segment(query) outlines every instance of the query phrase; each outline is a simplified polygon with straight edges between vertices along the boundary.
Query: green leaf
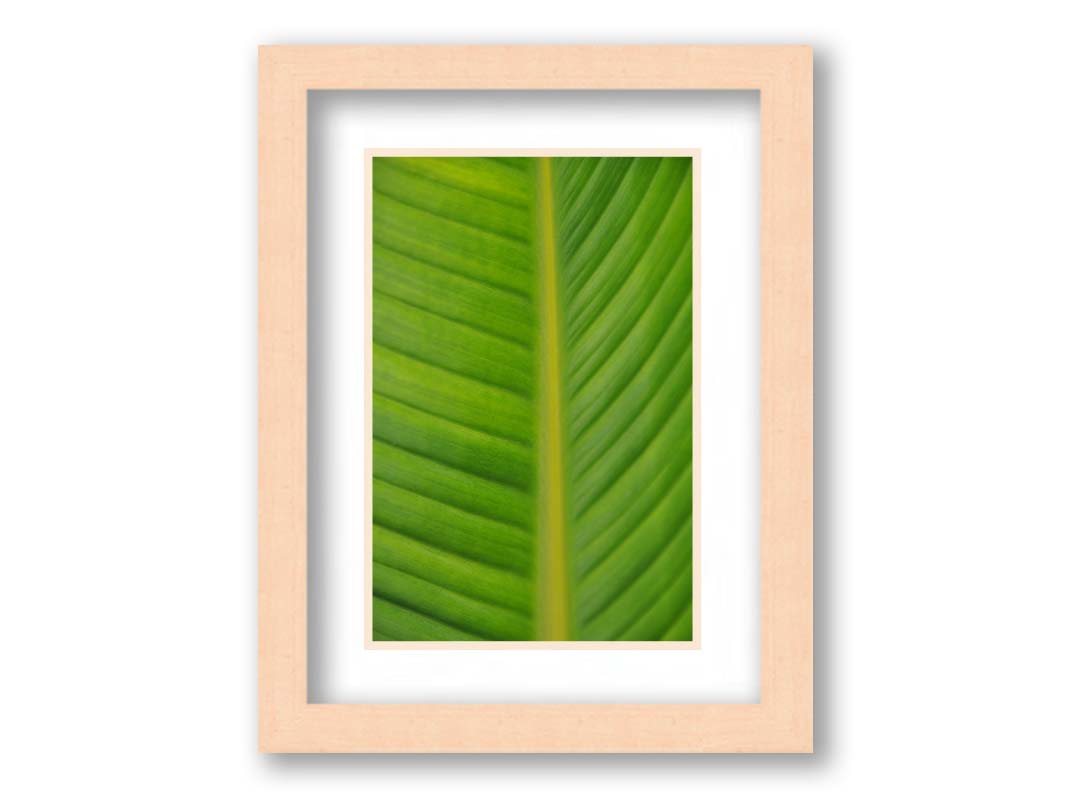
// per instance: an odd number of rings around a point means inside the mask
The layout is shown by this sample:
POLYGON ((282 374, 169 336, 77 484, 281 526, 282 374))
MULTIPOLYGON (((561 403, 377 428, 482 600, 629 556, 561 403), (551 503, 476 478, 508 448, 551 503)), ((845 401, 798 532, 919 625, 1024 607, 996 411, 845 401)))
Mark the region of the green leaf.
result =
POLYGON ((376 157, 373 162, 373 638, 384 641, 449 640, 692 640, 692 162, 690 158, 558 158, 376 157))

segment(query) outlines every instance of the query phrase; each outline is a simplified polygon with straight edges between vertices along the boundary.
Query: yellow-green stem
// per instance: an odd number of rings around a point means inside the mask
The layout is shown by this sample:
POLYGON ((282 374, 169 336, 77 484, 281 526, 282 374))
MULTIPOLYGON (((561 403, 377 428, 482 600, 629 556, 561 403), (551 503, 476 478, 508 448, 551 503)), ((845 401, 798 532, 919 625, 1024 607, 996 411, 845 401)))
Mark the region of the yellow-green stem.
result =
POLYGON ((551 158, 537 158, 538 224, 540 243, 539 315, 541 368, 539 387, 540 424, 539 461, 538 581, 540 594, 538 628, 538 638, 542 640, 568 640, 572 638, 568 571, 563 438, 563 419, 561 333, 555 211, 551 158))

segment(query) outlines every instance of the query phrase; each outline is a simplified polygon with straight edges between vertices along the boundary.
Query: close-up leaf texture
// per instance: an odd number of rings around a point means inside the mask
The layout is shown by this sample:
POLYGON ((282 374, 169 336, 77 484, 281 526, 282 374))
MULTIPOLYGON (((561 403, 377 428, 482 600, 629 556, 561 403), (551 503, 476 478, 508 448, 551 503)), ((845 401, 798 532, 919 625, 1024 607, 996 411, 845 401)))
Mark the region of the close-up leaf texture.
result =
POLYGON ((378 641, 689 641, 693 639, 692 382, 693 169, 691 157, 398 157, 373 157, 373 454, 373 640, 378 641))

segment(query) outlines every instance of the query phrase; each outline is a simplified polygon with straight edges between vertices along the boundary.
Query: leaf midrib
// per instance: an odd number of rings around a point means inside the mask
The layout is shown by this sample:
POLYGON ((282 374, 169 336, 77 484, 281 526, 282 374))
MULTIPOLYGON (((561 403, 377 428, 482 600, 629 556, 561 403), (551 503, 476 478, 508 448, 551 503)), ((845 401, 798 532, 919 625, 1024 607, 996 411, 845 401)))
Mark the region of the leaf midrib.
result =
POLYGON ((572 636, 571 591, 568 560, 568 539, 565 497, 562 360, 562 327, 560 314, 559 268, 557 250, 556 214, 551 158, 541 157, 536 160, 537 241, 539 254, 538 303, 540 362, 539 400, 538 541, 538 574, 540 599, 537 623, 539 639, 549 641, 571 640, 572 636))

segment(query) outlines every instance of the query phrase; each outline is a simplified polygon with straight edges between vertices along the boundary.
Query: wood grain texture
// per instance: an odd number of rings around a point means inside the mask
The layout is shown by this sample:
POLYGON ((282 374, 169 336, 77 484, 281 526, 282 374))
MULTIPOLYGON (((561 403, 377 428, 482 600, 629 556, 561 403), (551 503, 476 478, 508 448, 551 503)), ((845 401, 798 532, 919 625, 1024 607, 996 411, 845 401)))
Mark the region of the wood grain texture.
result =
POLYGON ((781 46, 551 47, 261 47, 259 103, 259 749, 270 752, 813 752, 812 445, 813 404, 812 377, 812 54, 810 48, 781 46), (315 705, 307 703, 307 240, 307 91, 315 89, 755 89, 761 92, 761 250, 760 587, 761 696, 759 704, 501 704, 315 705))

